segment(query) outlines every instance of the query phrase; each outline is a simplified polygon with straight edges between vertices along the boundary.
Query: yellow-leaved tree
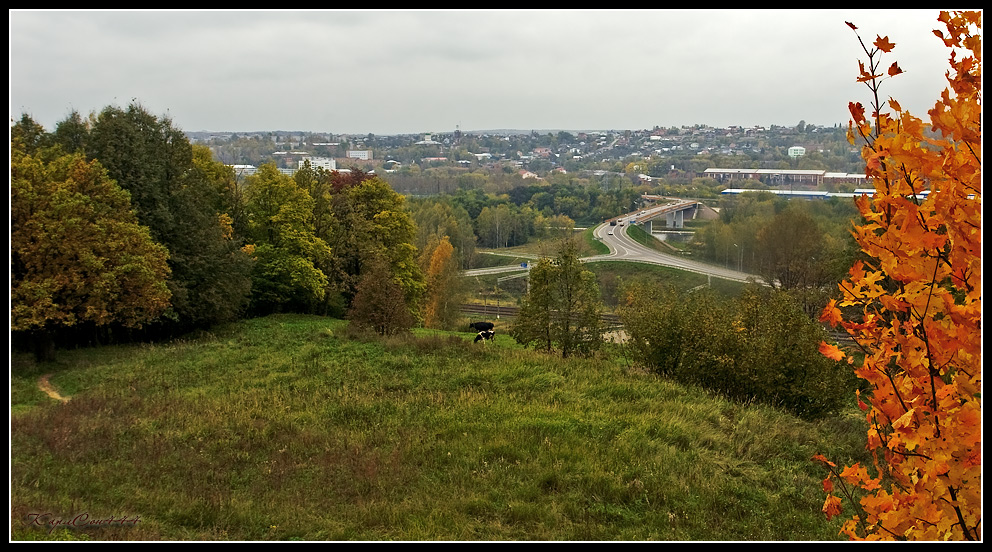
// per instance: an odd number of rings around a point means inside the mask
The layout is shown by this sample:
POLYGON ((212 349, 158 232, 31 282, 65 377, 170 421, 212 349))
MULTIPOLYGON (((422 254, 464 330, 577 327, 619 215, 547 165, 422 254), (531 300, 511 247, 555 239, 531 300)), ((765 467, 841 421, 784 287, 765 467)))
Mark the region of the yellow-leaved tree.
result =
MULTIPOLYGON (((815 457, 830 469, 823 486, 828 495, 823 508, 828 517, 840 514, 844 495, 854 514, 841 530, 852 539, 944 540, 981 540, 981 12, 941 12, 938 19, 947 29, 933 31, 950 50, 949 89, 945 89, 926 122, 906 112, 890 97, 886 105, 879 100, 879 83, 902 72, 897 62, 884 68, 881 58, 895 47, 886 37, 878 37, 870 49, 862 42, 867 57, 858 80, 867 84, 874 97, 869 114, 860 103, 851 103, 850 140, 863 142, 862 154, 876 193, 856 200, 865 222, 853 232, 868 260, 856 262, 847 279, 839 285, 844 297, 827 305, 821 319, 843 327, 855 340, 864 356, 855 363, 855 373, 871 387, 867 402, 858 401, 868 418, 867 446, 874 456, 874 467, 855 465, 839 468, 820 454, 815 457)), ((823 342, 820 351, 839 360, 846 354, 823 342)))
POLYGON ((450 238, 444 235, 429 254, 429 264, 426 270, 426 284, 425 301, 423 307, 423 322, 425 327, 439 329, 450 329, 454 324, 459 313, 460 303, 460 296, 458 288, 459 275, 457 261, 454 257, 454 249, 450 242, 450 238))

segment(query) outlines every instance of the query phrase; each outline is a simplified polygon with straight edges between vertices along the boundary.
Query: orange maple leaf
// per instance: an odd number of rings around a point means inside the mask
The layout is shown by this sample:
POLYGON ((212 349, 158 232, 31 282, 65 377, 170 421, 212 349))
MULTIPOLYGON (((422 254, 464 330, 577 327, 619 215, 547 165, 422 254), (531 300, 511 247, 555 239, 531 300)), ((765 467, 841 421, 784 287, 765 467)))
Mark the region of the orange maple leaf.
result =
POLYGON ((845 355, 840 349, 833 345, 829 344, 822 340, 819 348, 819 352, 825 356, 833 360, 839 361, 843 359, 845 355))
POLYGON ((858 407, 863 411, 867 410, 870 407, 860 399, 860 390, 856 390, 857 402, 858 407))
POLYGON ((828 495, 823 505, 822 510, 825 514, 828 520, 841 513, 841 498, 832 495, 828 495))
POLYGON ((857 281, 863 279, 865 276, 864 264, 861 260, 857 260, 848 271, 851 276, 852 281, 857 281))
POLYGON ((890 42, 889 41, 887 36, 883 38, 884 37, 877 36, 874 46, 883 52, 888 53, 894 48, 895 44, 890 42))
POLYGON ((856 122, 864 121, 864 106, 859 102, 849 102, 849 110, 853 117, 856 122))
POLYGON ((822 462, 827 465, 833 467, 837 465, 830 461, 823 455, 821 454, 817 454, 812 457, 813 460, 816 460, 822 462))
POLYGON ((857 485, 863 477, 861 473, 863 469, 858 462, 853 465, 845 467, 841 472, 839 476, 849 483, 857 485))
POLYGON ((835 326, 843 321, 843 317, 836 303, 836 299, 831 299, 822 312, 819 320, 822 322, 826 322, 830 323, 831 327, 837 327, 835 326))
POLYGON ((894 76, 903 72, 901 68, 899 68, 897 62, 894 62, 890 67, 888 70, 888 75, 890 76, 894 76))

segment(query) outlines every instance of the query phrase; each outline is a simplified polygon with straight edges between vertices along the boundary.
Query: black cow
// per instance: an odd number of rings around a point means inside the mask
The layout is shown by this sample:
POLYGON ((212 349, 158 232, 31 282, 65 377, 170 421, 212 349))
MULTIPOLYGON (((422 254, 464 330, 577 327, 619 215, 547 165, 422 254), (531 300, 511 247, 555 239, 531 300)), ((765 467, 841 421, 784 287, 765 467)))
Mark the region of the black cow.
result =
POLYGON ((470 328, 474 329, 478 332, 490 331, 494 329, 494 324, 490 322, 474 322, 469 325, 470 328))

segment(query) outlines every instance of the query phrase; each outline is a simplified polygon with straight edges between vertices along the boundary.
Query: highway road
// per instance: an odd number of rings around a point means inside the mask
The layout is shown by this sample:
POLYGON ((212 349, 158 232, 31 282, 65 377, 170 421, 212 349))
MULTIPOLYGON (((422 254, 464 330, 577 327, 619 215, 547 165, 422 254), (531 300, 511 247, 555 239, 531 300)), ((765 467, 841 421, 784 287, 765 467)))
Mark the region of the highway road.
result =
MULTIPOLYGON (((621 226, 610 226, 606 222, 594 228, 594 235, 610 248, 610 254, 584 258, 582 262, 611 261, 618 261, 639 262, 660 265, 734 281, 746 282, 750 279, 762 281, 759 276, 687 259, 680 256, 659 252, 637 242, 627 234, 628 222, 621 226)), ((630 217, 621 217, 626 221, 630 217)))
MULTIPOLYGON (((594 235, 610 248, 610 253, 580 259, 584 262, 617 261, 638 262, 665 266, 734 281, 745 282, 751 279, 762 282, 759 276, 687 259, 680 256, 663 253, 638 243, 626 233, 629 223, 622 226, 611 226, 606 222, 594 228, 594 235)), ((518 265, 468 270, 461 274, 468 276, 519 272, 529 269, 518 265)), ((626 221, 630 216, 620 217, 626 221)))

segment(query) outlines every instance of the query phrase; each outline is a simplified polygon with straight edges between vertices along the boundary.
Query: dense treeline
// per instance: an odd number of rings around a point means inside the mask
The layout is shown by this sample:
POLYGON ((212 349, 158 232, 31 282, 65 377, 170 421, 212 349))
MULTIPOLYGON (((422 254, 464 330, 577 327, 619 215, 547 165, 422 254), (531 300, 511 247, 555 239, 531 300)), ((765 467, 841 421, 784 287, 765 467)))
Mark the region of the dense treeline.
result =
MULTIPOLYGON (((665 191, 672 183, 636 187, 620 173, 582 179, 566 173, 551 173, 547 179, 525 179, 517 175, 436 171, 393 184, 360 170, 326 172, 307 165, 290 177, 270 162, 248 178, 239 179, 204 146, 193 145, 165 118, 154 117, 137 104, 124 109, 112 106, 85 118, 74 112, 48 133, 26 116, 12 128, 13 221, 17 238, 40 232, 14 244, 15 330, 70 342, 97 342, 127 333, 137 335, 174 335, 244 316, 289 311, 347 316, 369 266, 388 266, 387 280, 397 283, 412 323, 422 322, 429 303, 432 324, 451 324, 450 306, 439 311, 438 295, 456 300, 460 295, 453 273, 476 265, 476 247, 499 248, 520 245, 534 239, 568 237, 577 225, 593 224, 637 208, 642 193, 665 191), (39 210, 52 209, 35 193, 56 180, 64 184, 77 182, 63 170, 47 175, 25 168, 33 162, 51 168, 73 156, 92 164, 91 169, 126 193, 137 224, 146 229, 151 242, 167 250, 166 271, 160 274, 168 298, 148 294, 145 303, 165 302, 161 312, 146 305, 144 317, 68 315, 69 306, 58 294, 70 287, 82 294, 84 276, 55 276, 56 267, 37 265, 29 275, 30 254, 42 253, 25 245, 33 239, 55 239, 54 225, 38 225, 39 210), (406 200, 394 186, 431 185, 442 193, 406 200), (425 277, 441 244, 452 249, 435 263, 432 287, 425 277), (33 184, 32 194, 20 191, 33 184)), ((851 217, 851 208, 837 201, 814 204, 788 203, 770 196, 743 197, 723 206, 721 219, 698 232, 697 254, 728 265, 735 255, 740 268, 758 273, 785 288, 807 290, 810 313, 823 302, 829 284, 837 280, 854 250, 840 225, 851 217)), ((106 277, 114 263, 93 252, 97 259, 88 278, 106 277)), ((715 182, 696 178, 683 191, 710 193, 715 182)), ((78 248, 83 238, 60 236, 65 249, 78 248)))
POLYGON ((162 315, 170 305, 172 291, 167 283, 173 274, 167 262, 169 250, 154 241, 147 226, 141 225, 132 207, 129 194, 107 177, 106 170, 96 162, 89 162, 79 153, 66 154, 43 148, 41 128, 26 120, 12 130, 11 169, 11 330, 29 341, 39 358, 48 358, 54 353, 56 334, 69 328, 85 333, 113 324, 125 328, 135 328, 162 315))
POLYGON ((12 293, 17 311, 12 321, 12 329, 29 331, 51 351, 51 340, 88 341, 107 339, 116 328, 140 328, 160 334, 174 334, 232 319, 248 304, 250 259, 239 247, 217 207, 221 202, 210 174, 196 163, 190 142, 166 120, 160 120, 133 105, 126 110, 109 107, 85 120, 74 112, 49 134, 25 115, 12 129, 11 159, 35 162, 46 168, 56 167, 70 157, 83 161, 104 189, 125 191, 128 205, 117 204, 116 210, 134 217, 153 243, 163 247, 168 255, 168 270, 160 274, 168 293, 165 311, 150 308, 156 297, 122 291, 109 293, 108 301, 133 302, 144 306, 144 316, 125 320, 111 309, 103 317, 92 314, 105 306, 91 303, 108 286, 118 286, 123 279, 107 269, 116 262, 137 270, 143 261, 130 252, 147 246, 125 235, 98 234, 104 250, 88 249, 85 242, 92 236, 76 231, 82 223, 113 224, 77 211, 62 211, 68 193, 93 212, 106 210, 106 196, 89 192, 81 186, 78 174, 27 170, 12 162, 12 189, 24 192, 11 194, 13 249, 12 293), (63 262, 52 261, 51 254, 30 246, 40 241, 50 241, 63 262), (81 306, 74 308, 67 295, 86 296, 81 306), (58 226, 40 224, 47 217, 60 222, 58 226), (89 276, 82 278, 76 269, 85 269, 89 276), (22 294, 30 286, 36 290, 29 296, 22 294))
POLYGON ((860 218, 851 200, 840 198, 813 201, 791 200, 768 193, 757 192, 724 199, 720 202, 720 217, 697 230, 690 245, 693 253, 702 259, 759 276, 766 282, 779 288, 792 291, 793 295, 801 298, 804 308, 811 317, 816 317, 836 290, 836 283, 842 279, 860 251, 851 234, 852 221, 860 218))
POLYGON ((40 357, 50 356, 56 341, 65 344, 99 342, 127 335, 150 338, 176 335, 245 316, 287 311, 344 315, 352 305, 364 274, 374 268, 400 288, 404 310, 414 322, 426 286, 415 240, 417 233, 404 199, 380 179, 360 171, 330 172, 307 167, 290 177, 269 163, 242 182, 205 147, 192 145, 168 118, 157 118, 134 103, 127 108, 109 107, 86 118, 73 113, 48 133, 26 115, 11 128, 12 328, 19 341, 33 342, 40 357))
MULTIPOLYGON (((471 266, 474 249, 468 230, 470 226, 477 246, 492 248, 510 247, 526 243, 533 238, 562 238, 570 235, 577 224, 594 224, 637 208, 641 193, 632 187, 605 190, 595 182, 560 178, 549 181, 521 181, 501 192, 487 190, 493 188, 483 183, 474 187, 459 188, 450 193, 412 200, 412 210, 418 225, 431 227, 422 236, 437 232, 442 225, 447 228, 464 267, 471 266)), ((424 243, 424 236, 417 245, 424 243)))
POLYGON ((400 326, 421 323, 440 327, 453 324, 453 308, 461 293, 454 274, 473 265, 477 247, 511 247, 535 239, 568 237, 577 224, 602 220, 636 208, 640 192, 621 182, 609 184, 557 174, 548 180, 526 180, 509 173, 492 178, 462 173, 451 191, 409 201, 384 180, 360 170, 326 171, 307 166, 290 176, 267 162, 253 175, 240 179, 205 146, 193 145, 168 118, 156 117, 135 103, 125 108, 110 106, 85 118, 75 111, 48 132, 26 115, 12 127, 12 266, 13 328, 19 337, 30 337, 49 355, 53 344, 96 343, 127 337, 142 338, 172 336, 242 317, 289 311, 345 316, 366 312, 372 303, 354 305, 364 286, 398 287, 403 304, 376 307, 407 312, 400 326), (93 210, 87 217, 66 216, 66 193, 93 210), (101 230, 113 220, 133 225, 138 237, 101 230), (85 250, 86 235, 100 235, 104 249, 85 250), (366 277, 375 266, 387 268, 377 279, 366 277), (75 272, 65 267, 82 263, 87 271, 75 272), (66 217, 67 230, 50 221, 66 217), (149 285, 161 292, 133 292, 149 285), (134 272, 130 279, 120 276, 125 269, 134 272), (89 176, 81 180, 82 162, 89 176))

